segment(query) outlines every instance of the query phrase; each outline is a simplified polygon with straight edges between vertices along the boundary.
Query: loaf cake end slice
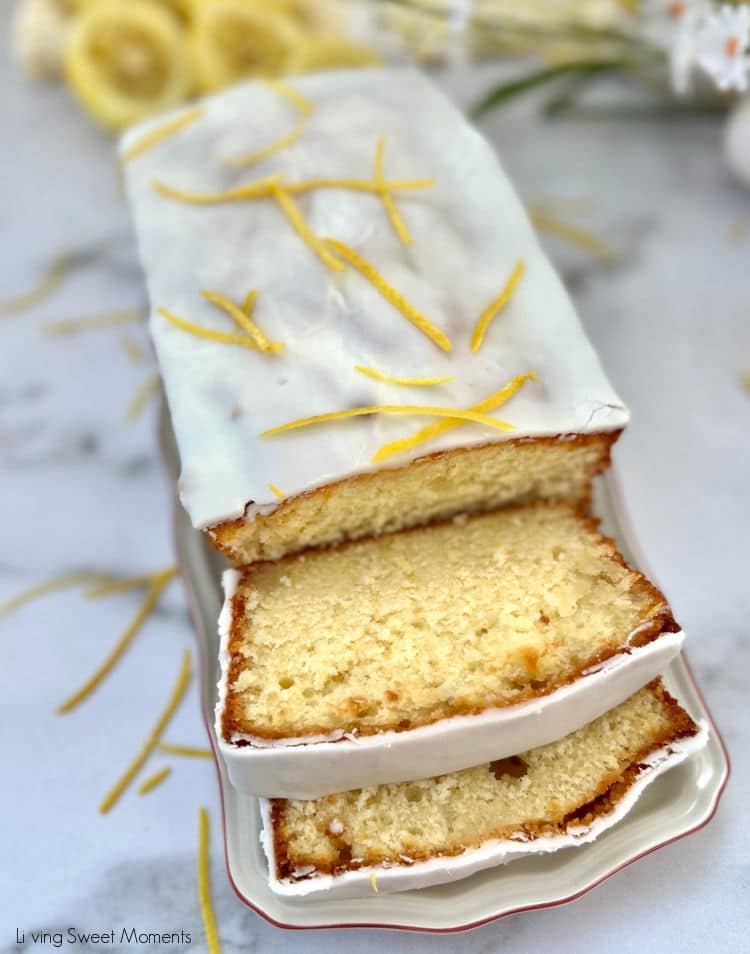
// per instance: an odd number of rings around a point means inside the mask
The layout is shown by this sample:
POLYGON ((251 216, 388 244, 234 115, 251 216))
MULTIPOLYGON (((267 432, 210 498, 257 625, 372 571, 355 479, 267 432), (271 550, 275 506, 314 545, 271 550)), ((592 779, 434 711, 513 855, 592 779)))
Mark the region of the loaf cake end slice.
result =
POLYGON ((470 769, 420 781, 356 790, 307 801, 275 800, 265 803, 264 844, 271 864, 271 886, 280 893, 301 894, 324 891, 347 895, 365 895, 377 890, 402 890, 452 880, 515 858, 590 841, 624 815, 650 780, 704 744, 707 731, 700 729, 657 680, 614 709, 557 742, 470 769))

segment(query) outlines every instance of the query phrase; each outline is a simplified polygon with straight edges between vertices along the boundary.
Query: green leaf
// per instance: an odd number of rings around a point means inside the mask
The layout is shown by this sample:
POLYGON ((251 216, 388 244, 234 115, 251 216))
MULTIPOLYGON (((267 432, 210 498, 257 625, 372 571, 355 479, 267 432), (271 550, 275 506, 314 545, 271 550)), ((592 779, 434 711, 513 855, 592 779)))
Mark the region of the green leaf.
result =
POLYGON ((488 93, 472 108, 471 113, 474 118, 478 118, 510 99, 549 82, 568 76, 583 80, 603 72, 615 69, 623 65, 621 60, 605 60, 603 61, 580 61, 567 63, 536 71, 518 79, 500 85, 488 93))

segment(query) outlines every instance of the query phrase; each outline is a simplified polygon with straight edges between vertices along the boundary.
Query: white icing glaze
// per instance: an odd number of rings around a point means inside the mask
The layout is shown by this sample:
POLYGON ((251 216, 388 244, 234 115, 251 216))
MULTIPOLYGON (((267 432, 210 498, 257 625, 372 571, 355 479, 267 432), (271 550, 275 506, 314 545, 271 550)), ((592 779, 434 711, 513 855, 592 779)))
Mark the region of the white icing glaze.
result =
POLYGON ((642 763, 643 767, 633 784, 607 815, 597 818, 589 825, 570 826, 565 834, 528 840, 521 833, 504 840, 494 839, 456 856, 434 858, 409 865, 369 866, 337 875, 317 874, 307 869, 304 881, 283 881, 275 877, 276 864, 270 816, 270 802, 260 798, 262 825, 260 840, 268 861, 270 887, 276 893, 292 898, 301 898, 307 895, 324 893, 326 899, 373 896, 371 874, 375 873, 378 892, 386 893, 417 889, 464 878, 482 870, 520 858, 589 843, 618 822, 629 812, 647 786, 659 776, 702 748, 708 742, 708 727, 703 722, 696 736, 680 740, 654 752, 642 763))
MULTIPOLYGON (((513 437, 613 430, 624 426, 629 415, 610 386, 561 283, 540 248, 523 209, 487 143, 425 77, 411 69, 345 71, 299 77, 295 83, 316 107, 299 142, 249 168, 236 169, 221 160, 271 143, 289 131, 295 119, 290 103, 263 85, 250 82, 206 100, 204 117, 127 164, 125 173, 152 305, 151 325, 182 460, 180 496, 196 527, 246 514, 267 513, 280 504, 268 486, 272 483, 289 496, 374 468, 369 459, 380 445, 413 432, 434 418, 376 415, 332 423, 263 439, 260 431, 297 418, 366 404, 427 404, 466 408, 494 392, 514 375, 533 369, 539 375, 496 414, 516 425, 510 436, 471 422, 383 462, 396 467, 431 451, 513 437), (452 354, 444 353, 351 268, 335 274, 301 240, 272 199, 194 207, 155 194, 152 179, 192 191, 223 190, 281 170, 289 183, 316 176, 372 178, 376 141, 386 135, 385 168, 387 179, 436 177, 434 188, 396 194, 396 201, 415 242, 407 246, 397 239, 380 200, 372 194, 328 189, 297 196, 297 202, 315 235, 336 237, 356 249, 453 341, 452 354), (254 316, 267 335, 287 347, 275 356, 199 338, 173 327, 154 311, 160 305, 201 326, 231 332, 231 320, 199 296, 202 288, 223 292, 240 303, 251 286, 260 289, 254 316), (527 267, 510 303, 491 325, 479 354, 469 352, 470 335, 480 313, 499 293, 519 257, 527 267), (395 375, 455 375, 455 381, 430 389, 375 382, 353 370, 358 363, 395 375)), ((153 124, 145 123, 123 136, 124 149, 153 124)))
POLYGON ((334 792, 429 777, 466 768, 522 752, 559 739, 617 706, 661 672, 679 651, 684 639, 684 633, 666 633, 644 646, 622 651, 576 680, 543 697, 507 707, 488 709, 474 716, 456 716, 410 730, 355 737, 340 730, 330 735, 268 741, 241 734, 232 740, 223 739, 221 719, 227 691, 228 642, 231 619, 231 599, 241 574, 233 569, 224 573, 226 600, 219 619, 221 673, 215 725, 218 744, 232 783, 243 791, 268 797, 315 798, 334 792), (252 744, 234 745, 238 739, 252 744))

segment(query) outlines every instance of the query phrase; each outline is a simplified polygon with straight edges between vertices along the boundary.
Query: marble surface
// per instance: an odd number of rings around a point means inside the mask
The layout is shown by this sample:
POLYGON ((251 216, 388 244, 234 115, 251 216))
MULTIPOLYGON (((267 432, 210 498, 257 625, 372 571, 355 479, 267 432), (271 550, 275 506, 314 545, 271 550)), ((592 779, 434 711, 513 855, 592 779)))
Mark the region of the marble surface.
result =
MULTIPOLYGON (((167 696, 183 648, 194 646, 180 583, 174 583, 122 662, 96 694, 72 714, 57 718, 54 708, 97 665, 138 606, 137 593, 89 603, 74 589, 45 598, 0 621, 1 716, 4 765, 0 799, 0 954, 47 947, 29 944, 31 930, 126 928, 191 932, 194 944, 163 946, 158 950, 205 950, 196 892, 197 809, 206 804, 211 815, 213 892, 223 951, 374 951, 565 952, 575 947, 611 951, 699 952, 748 950, 750 727, 746 707, 750 668, 748 560, 750 447, 750 397, 739 385, 740 372, 750 368, 750 322, 747 317, 750 244, 729 238, 734 223, 750 220, 750 194, 732 183, 721 162, 717 122, 541 122, 527 103, 495 115, 484 123, 524 197, 585 197, 594 203, 582 220, 623 251, 621 262, 608 267, 555 239, 548 242, 616 386, 633 410, 633 424, 617 450, 617 463, 639 539, 689 636, 689 656, 733 757, 734 777, 710 827, 633 865, 570 906, 512 917, 461 936, 435 937, 365 931, 283 932, 268 925, 238 902, 226 878, 220 841, 216 775, 210 762, 153 756, 148 770, 172 763, 173 775, 145 798, 130 789, 108 817, 97 814, 99 800, 137 749, 167 696), (16 944, 16 929, 26 932, 27 946, 16 944)), ((67 339, 44 333, 46 320, 144 304, 144 294, 125 209, 117 191, 111 140, 91 126, 61 90, 27 87, 5 59, 0 66, 0 236, 0 299, 26 289, 61 248, 98 249, 89 266, 77 270, 48 301, 22 316, 0 318, 0 493, 3 531, 0 546, 0 600, 49 577, 86 568, 128 575, 173 563, 170 523, 171 498, 155 444, 155 404, 130 427, 123 422, 124 408, 151 368, 130 363, 121 347, 121 329, 105 329, 67 339)), ((172 742, 206 745, 195 684, 165 735, 172 742)), ((447 86, 466 102, 481 88, 483 76, 448 76, 447 86)), ((127 329, 146 346, 142 327, 127 329)))

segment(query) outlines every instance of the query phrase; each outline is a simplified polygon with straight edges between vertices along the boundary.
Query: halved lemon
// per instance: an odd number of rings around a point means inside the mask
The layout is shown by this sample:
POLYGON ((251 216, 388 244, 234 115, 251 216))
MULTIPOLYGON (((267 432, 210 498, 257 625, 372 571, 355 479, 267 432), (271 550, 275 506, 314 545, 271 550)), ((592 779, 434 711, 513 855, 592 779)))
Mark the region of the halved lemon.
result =
POLYGON ((213 91, 252 76, 275 76, 287 71, 290 57, 301 40, 300 30, 281 6, 270 3, 263 6, 244 0, 200 0, 192 6, 190 45, 197 82, 203 91, 213 91))
POLYGON ((162 6, 145 0, 128 0, 127 4, 112 0, 99 0, 85 7, 73 21, 65 46, 64 65, 68 81, 83 104, 100 121, 111 128, 121 128, 144 117, 179 104, 190 92, 190 72, 180 22, 162 6))
POLYGON ((288 69, 290 73, 312 72, 341 67, 364 67, 377 65, 382 62, 381 57, 373 50, 352 41, 344 36, 333 34, 309 35, 295 48, 294 53, 289 62, 288 69))

